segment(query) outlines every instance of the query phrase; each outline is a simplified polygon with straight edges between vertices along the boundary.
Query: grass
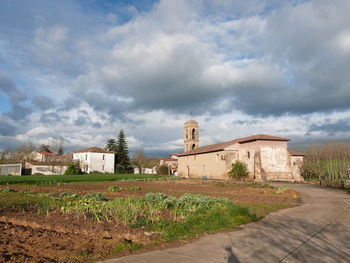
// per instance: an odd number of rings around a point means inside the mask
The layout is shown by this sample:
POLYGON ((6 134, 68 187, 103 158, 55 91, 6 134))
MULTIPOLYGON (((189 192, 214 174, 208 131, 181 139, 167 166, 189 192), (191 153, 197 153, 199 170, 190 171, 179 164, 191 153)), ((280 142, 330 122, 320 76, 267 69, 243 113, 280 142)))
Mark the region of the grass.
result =
POLYGON ((84 174, 82 175, 63 175, 41 176, 0 176, 0 185, 12 184, 49 185, 55 185, 64 183, 85 182, 108 181, 138 180, 172 180, 176 178, 170 177, 165 178, 158 175, 134 174, 122 174, 118 175, 114 174, 84 174))

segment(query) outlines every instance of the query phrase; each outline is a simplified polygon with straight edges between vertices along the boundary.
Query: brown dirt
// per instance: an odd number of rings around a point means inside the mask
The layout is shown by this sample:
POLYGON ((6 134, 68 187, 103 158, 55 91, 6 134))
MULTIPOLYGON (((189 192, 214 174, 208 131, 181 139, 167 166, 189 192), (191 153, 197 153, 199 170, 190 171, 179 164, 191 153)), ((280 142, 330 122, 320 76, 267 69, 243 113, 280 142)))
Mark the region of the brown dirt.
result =
POLYGON ((11 186, 11 188, 18 190, 28 189, 34 192, 58 193, 67 192, 72 192, 81 195, 98 192, 103 194, 108 198, 112 199, 116 197, 136 196, 134 197, 142 196, 149 192, 161 192, 178 197, 185 193, 195 193, 212 196, 227 198, 243 205, 252 204, 277 203, 285 203, 290 204, 295 202, 295 198, 292 197, 300 195, 296 192, 289 190, 279 195, 273 194, 276 189, 269 187, 251 187, 250 184, 222 181, 205 181, 186 179, 188 180, 164 181, 140 182, 97 182, 79 183, 51 186, 11 186), (108 192, 107 188, 113 185, 119 186, 123 189, 119 192, 108 192), (141 190, 135 191, 128 190, 131 185, 141 187, 141 190))
MULTIPOLYGON (((53 212, 48 215, 40 215, 33 209, 25 212, 14 209, 0 209, 0 262, 83 262, 115 256, 112 249, 121 242, 144 244, 144 250, 154 249, 155 242, 161 241, 156 233, 148 233, 141 229, 131 230, 125 226, 117 225, 112 222, 97 222, 87 218, 79 218, 58 212, 53 212)), ((73 192, 81 195, 94 192, 101 192, 109 198, 132 196, 141 196, 149 192, 162 192, 178 197, 185 193, 198 193, 218 197, 225 197, 242 205, 263 204, 272 204, 283 203, 291 205, 295 204, 299 193, 289 190, 277 195, 273 193, 276 189, 268 187, 251 187, 246 184, 228 182, 189 180, 181 180, 166 182, 162 181, 156 182, 101 182, 59 185, 60 186, 26 186, 14 185, 10 187, 19 190, 27 189, 36 192, 50 192, 54 193, 73 192), (121 192, 114 193, 107 192, 107 188, 112 185, 116 185, 122 188, 121 192), (131 185, 139 186, 142 190, 136 191, 129 191, 131 185)), ((132 252, 130 251, 123 251, 122 256, 132 252)), ((164 247, 164 244, 160 243, 159 247, 164 247)))

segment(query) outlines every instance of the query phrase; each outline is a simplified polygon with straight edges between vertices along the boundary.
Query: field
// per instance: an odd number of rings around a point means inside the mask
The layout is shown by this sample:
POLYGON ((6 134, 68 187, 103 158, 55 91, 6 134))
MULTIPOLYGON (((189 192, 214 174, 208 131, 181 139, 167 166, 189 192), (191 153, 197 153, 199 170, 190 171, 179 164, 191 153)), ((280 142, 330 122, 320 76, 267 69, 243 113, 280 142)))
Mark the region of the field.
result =
POLYGON ((296 204, 299 200, 299 194, 286 188, 275 189, 267 185, 234 183, 234 182, 192 180, 153 181, 114 181, 71 183, 62 183, 50 186, 27 184, 15 184, 1 187, 0 196, 0 261, 23 262, 86 262, 169 246, 178 245, 208 233, 227 230, 242 224, 256 220, 270 212, 296 204))
POLYGON ((133 180, 137 179, 141 180, 154 179, 165 179, 158 175, 133 174, 122 174, 118 175, 114 174, 83 174, 81 175, 55 175, 45 176, 41 175, 33 176, 0 176, 0 185, 11 184, 23 184, 46 185, 53 185, 65 183, 80 182, 110 181, 133 180))

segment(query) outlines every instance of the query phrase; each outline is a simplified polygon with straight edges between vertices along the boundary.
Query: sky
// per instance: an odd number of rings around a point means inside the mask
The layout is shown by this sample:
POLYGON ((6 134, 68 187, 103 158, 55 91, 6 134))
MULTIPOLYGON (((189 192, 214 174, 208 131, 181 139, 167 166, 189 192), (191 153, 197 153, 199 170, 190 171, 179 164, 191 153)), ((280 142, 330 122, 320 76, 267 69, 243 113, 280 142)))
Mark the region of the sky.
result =
POLYGON ((350 0, 314 0, 310 1, 294 0, 181 0, 139 1, 65 0, 57 1, 35 0, 0 0, 0 149, 14 148, 23 143, 47 144, 51 139, 63 137, 66 152, 94 146, 104 147, 107 139, 117 137, 120 129, 124 129, 130 151, 141 148, 150 156, 164 156, 183 151, 183 125, 191 117, 199 122, 199 137, 201 146, 261 133, 291 138, 290 146, 337 140, 350 140, 350 0))

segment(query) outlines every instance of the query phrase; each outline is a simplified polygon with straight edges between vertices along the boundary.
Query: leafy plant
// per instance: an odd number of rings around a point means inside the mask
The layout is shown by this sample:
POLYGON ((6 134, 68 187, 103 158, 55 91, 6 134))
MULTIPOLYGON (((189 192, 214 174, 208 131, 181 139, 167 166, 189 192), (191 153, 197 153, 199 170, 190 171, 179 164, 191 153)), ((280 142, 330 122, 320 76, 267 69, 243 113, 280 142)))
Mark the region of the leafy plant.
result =
POLYGON ((114 186, 110 186, 106 189, 110 192, 117 192, 121 191, 121 188, 118 186, 112 185, 114 186))
POLYGON ((141 187, 136 186, 132 185, 129 187, 130 192, 131 191, 136 191, 141 190, 141 187))
POLYGON ((0 191, 1 192, 5 193, 10 192, 17 192, 15 190, 9 187, 5 187, 7 188, 1 188, 0 191))
POLYGON ((231 177, 238 178, 247 177, 249 174, 248 169, 246 164, 242 162, 237 160, 232 165, 231 169, 228 173, 229 176, 231 177))
POLYGON ((106 198, 103 194, 99 193, 89 193, 91 194, 84 195, 82 198, 82 200, 102 201, 106 201, 109 199, 106 199, 106 198))

